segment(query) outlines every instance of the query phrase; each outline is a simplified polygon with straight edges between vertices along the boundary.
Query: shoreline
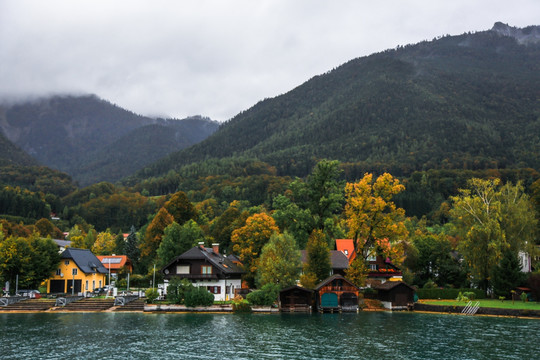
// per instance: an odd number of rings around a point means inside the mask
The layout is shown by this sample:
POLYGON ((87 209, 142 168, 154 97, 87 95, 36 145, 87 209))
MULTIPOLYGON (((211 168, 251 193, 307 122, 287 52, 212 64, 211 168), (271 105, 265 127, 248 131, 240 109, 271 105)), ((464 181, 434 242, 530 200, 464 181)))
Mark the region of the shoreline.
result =
MULTIPOLYGON (((118 310, 114 308, 103 310, 86 310, 82 311, 64 310, 60 308, 52 308, 44 310, 14 310, 0 309, 0 314, 4 313, 15 314, 48 313, 127 313, 165 314, 169 313, 184 314, 190 313, 223 314, 234 314, 231 306, 225 305, 218 305, 207 307, 199 307, 189 308, 184 305, 166 304, 145 304, 144 310, 118 310)), ((486 316, 516 318, 531 319, 540 320, 540 311, 534 310, 528 310, 493 308, 479 308, 477 312, 473 315, 462 314, 463 306, 436 305, 416 303, 412 311, 396 311, 400 312, 453 315, 470 316, 486 316)), ((257 306, 252 308, 252 313, 259 314, 277 314, 281 313, 278 307, 269 307, 257 306)), ((364 308, 358 312, 391 312, 393 310, 377 308, 364 308)), ((299 314, 310 314, 318 312, 296 312, 299 314)))

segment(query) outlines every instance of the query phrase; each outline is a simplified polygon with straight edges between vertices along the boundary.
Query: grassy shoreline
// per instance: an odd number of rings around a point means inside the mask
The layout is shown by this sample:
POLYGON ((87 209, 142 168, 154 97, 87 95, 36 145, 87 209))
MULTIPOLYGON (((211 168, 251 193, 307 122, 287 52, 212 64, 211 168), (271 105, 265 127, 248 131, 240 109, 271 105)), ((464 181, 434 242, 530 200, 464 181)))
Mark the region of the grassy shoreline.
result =
MULTIPOLYGON (((526 310, 535 310, 540 311, 540 303, 536 302, 527 302, 507 300, 502 301, 493 299, 481 299, 479 300, 473 300, 471 304, 477 304, 475 303, 480 302, 479 306, 482 308, 496 308, 503 309, 526 310)), ((429 305, 452 306, 466 306, 468 302, 464 301, 450 300, 443 300, 428 299, 424 300, 419 300, 420 303, 429 305)))

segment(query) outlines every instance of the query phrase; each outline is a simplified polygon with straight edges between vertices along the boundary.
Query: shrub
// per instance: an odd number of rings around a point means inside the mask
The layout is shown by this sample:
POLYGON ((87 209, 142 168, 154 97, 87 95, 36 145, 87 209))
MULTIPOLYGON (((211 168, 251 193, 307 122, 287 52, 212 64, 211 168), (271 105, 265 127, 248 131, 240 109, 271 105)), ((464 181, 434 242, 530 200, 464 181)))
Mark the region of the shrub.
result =
POLYGON ((252 310, 249 302, 241 297, 235 297, 232 303, 232 309, 234 313, 250 313, 252 310))
POLYGON ((180 304, 184 302, 185 293, 193 289, 195 287, 186 279, 182 279, 174 278, 171 279, 167 288, 167 299, 176 304, 180 304))
POLYGON ((269 306, 273 305, 276 300, 279 293, 279 286, 275 284, 269 283, 265 285, 260 289, 252 292, 247 295, 247 299, 251 305, 269 306))
POLYGON ((148 303, 152 303, 158 298, 159 294, 157 290, 158 289, 147 289, 145 293, 146 298, 148 303))
POLYGON ((462 296, 467 292, 473 292, 475 299, 484 299, 485 295, 484 291, 480 289, 468 289, 470 288, 460 289, 450 288, 442 289, 438 288, 432 289, 421 288, 423 289, 417 289, 417 294, 420 299, 456 299, 458 298, 460 291, 462 296))
POLYGON ((524 292, 522 292, 520 296, 521 300, 524 302, 528 301, 527 300, 527 294, 524 292))
POLYGON ((202 287, 194 287, 184 292, 184 301, 185 305, 189 307, 204 306, 209 306, 213 305, 214 301, 214 295, 202 287))

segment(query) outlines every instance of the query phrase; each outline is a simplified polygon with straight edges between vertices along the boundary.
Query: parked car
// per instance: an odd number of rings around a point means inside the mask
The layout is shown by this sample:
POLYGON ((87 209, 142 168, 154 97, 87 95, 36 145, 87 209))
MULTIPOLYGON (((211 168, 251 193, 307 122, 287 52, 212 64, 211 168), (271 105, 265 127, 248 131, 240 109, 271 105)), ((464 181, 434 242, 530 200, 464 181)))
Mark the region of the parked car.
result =
POLYGON ((18 293, 18 295, 26 297, 35 298, 41 298, 41 295, 39 290, 19 290, 18 293))

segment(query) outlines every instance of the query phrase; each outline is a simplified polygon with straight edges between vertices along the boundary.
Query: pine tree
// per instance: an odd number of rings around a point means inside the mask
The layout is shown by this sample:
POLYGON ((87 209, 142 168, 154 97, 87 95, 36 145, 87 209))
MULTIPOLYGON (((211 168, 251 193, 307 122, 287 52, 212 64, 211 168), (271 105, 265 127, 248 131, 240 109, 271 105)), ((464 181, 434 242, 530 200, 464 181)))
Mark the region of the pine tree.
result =
POLYGON ((126 240, 125 249, 125 253, 127 257, 131 260, 134 265, 139 262, 139 254, 140 256, 138 240, 135 227, 131 226, 130 232, 126 240))

